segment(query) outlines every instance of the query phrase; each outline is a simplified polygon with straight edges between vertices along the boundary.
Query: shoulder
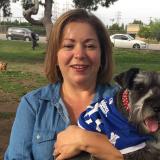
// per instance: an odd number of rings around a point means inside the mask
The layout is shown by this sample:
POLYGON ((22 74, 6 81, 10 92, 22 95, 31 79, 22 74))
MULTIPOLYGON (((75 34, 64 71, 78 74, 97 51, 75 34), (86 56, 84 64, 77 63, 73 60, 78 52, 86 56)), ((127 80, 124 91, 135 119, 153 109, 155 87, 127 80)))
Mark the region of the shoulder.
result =
POLYGON ((49 102, 53 100, 53 98, 55 102, 56 101, 60 98, 60 92, 59 94, 60 87, 60 83, 57 83, 53 84, 49 84, 40 88, 34 90, 28 93, 22 97, 20 104, 27 104, 31 106, 32 107, 36 106, 36 107, 40 105, 38 104, 44 102, 42 101, 48 102, 49 100, 49 102))
POLYGON ((118 92, 119 88, 117 85, 105 84, 99 84, 98 86, 97 84, 96 94, 95 101, 99 101, 97 100, 102 99, 106 97, 112 97, 118 92))
POLYGON ((56 84, 49 84, 45 86, 41 87, 30 92, 23 96, 28 98, 32 97, 41 99, 50 100, 53 96, 56 92, 57 94, 57 90, 59 90, 60 84, 58 83, 54 83, 56 84))
POLYGON ((104 89, 104 94, 108 94, 115 95, 119 89, 120 89, 118 85, 115 85, 107 84, 102 86, 104 89))

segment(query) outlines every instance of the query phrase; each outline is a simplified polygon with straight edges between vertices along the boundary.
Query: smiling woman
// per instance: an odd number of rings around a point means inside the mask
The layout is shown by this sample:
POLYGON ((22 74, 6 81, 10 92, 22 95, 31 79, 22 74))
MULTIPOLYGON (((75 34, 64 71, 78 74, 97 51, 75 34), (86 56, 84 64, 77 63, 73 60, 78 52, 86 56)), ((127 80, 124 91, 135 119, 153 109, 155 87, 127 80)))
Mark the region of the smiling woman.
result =
POLYGON ((60 49, 58 52, 58 66, 59 66, 64 79, 67 79, 64 83, 64 89, 67 81, 68 84, 69 82, 79 86, 81 84, 84 88, 84 86, 88 86, 89 83, 93 83, 93 86, 95 85, 94 83, 96 83, 97 75, 100 65, 100 59, 101 55, 100 50, 100 46, 97 35, 96 34, 93 28, 89 24, 82 22, 70 22, 64 29, 64 33, 62 37, 62 40, 60 49))
POLYGON ((70 105, 70 101, 73 101, 73 96, 76 101, 77 101, 75 96, 74 95, 70 95, 70 85, 72 85, 78 88, 84 89, 89 87, 92 82, 93 89, 91 86, 90 88, 91 92, 94 90, 94 86, 96 85, 97 75, 98 71, 99 71, 101 54, 100 51, 100 46, 97 35, 96 34, 94 30, 91 26, 91 25, 85 22, 70 22, 64 29, 64 33, 62 37, 60 48, 57 55, 58 56, 57 60, 57 64, 59 67, 63 76, 64 81, 62 87, 62 96, 64 100, 64 102, 68 104, 68 111, 69 109, 71 119, 73 124, 75 124, 78 118, 81 111, 85 109, 86 108, 82 108, 88 103, 89 105, 90 100, 94 97, 92 96, 91 95, 91 99, 87 100, 86 103, 83 107, 78 107, 74 115, 71 110, 72 106, 70 105))
POLYGON ((112 96, 117 92, 118 88, 109 84, 112 78, 112 70, 113 66, 112 57, 112 49, 109 36, 102 22, 94 15, 82 9, 75 9, 67 12, 60 16, 54 24, 49 38, 45 62, 45 72, 50 83, 46 86, 33 91, 23 96, 17 110, 16 117, 12 129, 10 141, 8 148, 5 155, 5 160, 18 159, 28 159, 32 160, 49 159, 49 160, 54 159, 58 160, 67 159, 78 155, 83 151, 87 151, 91 157, 92 155, 100 159, 113 160, 123 160, 122 156, 118 150, 112 145, 104 135, 98 133, 86 131, 77 126, 77 120, 79 116, 86 108, 90 104, 106 96, 112 96))

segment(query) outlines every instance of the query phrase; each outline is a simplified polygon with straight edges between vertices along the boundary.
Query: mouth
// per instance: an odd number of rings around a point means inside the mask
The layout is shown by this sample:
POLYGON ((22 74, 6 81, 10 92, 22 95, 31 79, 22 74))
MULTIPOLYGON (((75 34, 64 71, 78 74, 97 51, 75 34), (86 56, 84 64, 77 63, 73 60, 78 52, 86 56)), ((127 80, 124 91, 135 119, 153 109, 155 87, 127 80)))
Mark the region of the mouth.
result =
POLYGON ((146 127, 150 133, 154 133, 154 132, 158 131, 159 127, 160 129, 160 124, 157 117, 155 116, 149 116, 151 117, 147 117, 144 121, 144 123, 146 127))
POLYGON ((77 71, 84 71, 90 66, 88 65, 83 65, 79 64, 75 64, 70 66, 77 71))

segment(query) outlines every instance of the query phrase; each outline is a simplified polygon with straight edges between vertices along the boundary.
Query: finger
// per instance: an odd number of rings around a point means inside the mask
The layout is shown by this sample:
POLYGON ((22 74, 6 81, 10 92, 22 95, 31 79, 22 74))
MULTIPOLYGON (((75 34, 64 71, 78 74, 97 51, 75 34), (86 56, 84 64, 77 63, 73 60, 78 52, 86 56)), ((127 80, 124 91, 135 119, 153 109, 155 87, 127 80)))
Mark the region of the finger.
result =
POLYGON ((59 154, 56 158, 55 160, 65 160, 66 158, 66 156, 65 158, 63 154, 59 154))
POLYGON ((60 155, 60 153, 58 149, 55 149, 53 153, 53 157, 54 156, 56 157, 60 155))
POLYGON ((57 143, 55 143, 54 146, 55 149, 57 147, 57 143))

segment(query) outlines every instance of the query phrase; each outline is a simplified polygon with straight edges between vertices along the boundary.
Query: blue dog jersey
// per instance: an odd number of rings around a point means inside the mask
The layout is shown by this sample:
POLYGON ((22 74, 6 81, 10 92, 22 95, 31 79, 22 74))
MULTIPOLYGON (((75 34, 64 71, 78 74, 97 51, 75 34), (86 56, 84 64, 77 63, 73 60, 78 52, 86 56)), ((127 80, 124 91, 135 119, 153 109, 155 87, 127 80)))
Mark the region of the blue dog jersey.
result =
POLYGON ((102 100, 87 107, 86 111, 81 114, 79 119, 78 121, 78 125, 82 128, 86 129, 90 131, 94 131, 102 133, 106 135, 111 143, 118 149, 119 149, 122 154, 124 154, 132 152, 145 147, 145 141, 149 139, 150 137, 148 136, 140 135, 137 131, 136 127, 130 124, 126 118, 121 114, 115 106, 114 101, 112 97, 106 97, 106 98, 102 100))

